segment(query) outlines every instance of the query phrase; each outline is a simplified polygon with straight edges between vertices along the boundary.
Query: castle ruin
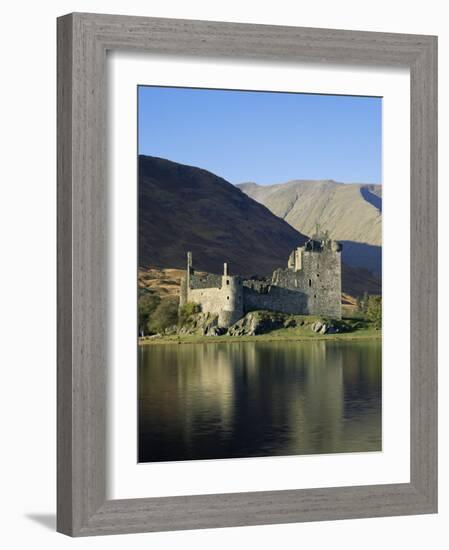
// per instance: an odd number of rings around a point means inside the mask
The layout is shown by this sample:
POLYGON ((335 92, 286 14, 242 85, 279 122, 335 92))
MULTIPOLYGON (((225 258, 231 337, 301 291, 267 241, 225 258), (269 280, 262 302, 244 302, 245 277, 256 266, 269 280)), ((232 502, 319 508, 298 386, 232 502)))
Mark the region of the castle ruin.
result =
POLYGON ((271 278, 254 278, 246 279, 237 275, 230 275, 227 263, 224 263, 223 274, 198 273, 194 270, 191 251, 187 253, 187 275, 181 280, 180 306, 192 302, 200 305, 203 312, 218 315, 218 323, 220 327, 227 328, 239 320, 249 311, 266 310, 290 314, 316 315, 337 319, 341 319, 341 244, 326 237, 315 237, 307 241, 304 245, 293 250, 288 259, 287 267, 275 269, 271 278))

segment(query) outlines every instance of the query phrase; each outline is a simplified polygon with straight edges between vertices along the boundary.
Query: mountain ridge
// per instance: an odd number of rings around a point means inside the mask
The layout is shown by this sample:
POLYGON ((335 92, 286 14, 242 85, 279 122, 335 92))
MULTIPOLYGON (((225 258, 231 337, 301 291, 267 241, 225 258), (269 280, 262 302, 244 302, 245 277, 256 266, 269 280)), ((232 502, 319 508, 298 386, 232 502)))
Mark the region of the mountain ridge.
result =
POLYGON ((139 159, 139 264, 142 268, 147 266, 184 268, 187 250, 192 251, 194 263, 200 270, 220 273, 226 260, 232 271, 244 275, 269 275, 277 266, 286 264, 291 250, 305 242, 307 237, 276 216, 264 206, 249 197, 228 181, 206 170, 160 158, 141 155, 139 159))
POLYGON ((346 184, 330 180, 291 180, 287 182, 264 186, 251 181, 236 185, 240 190, 255 200, 266 206, 273 213, 286 221, 296 229, 305 234, 311 235, 315 233, 317 223, 321 230, 327 230, 331 238, 341 241, 343 245, 343 260, 353 266, 363 268, 380 276, 381 268, 382 187, 378 184, 351 183, 346 184))

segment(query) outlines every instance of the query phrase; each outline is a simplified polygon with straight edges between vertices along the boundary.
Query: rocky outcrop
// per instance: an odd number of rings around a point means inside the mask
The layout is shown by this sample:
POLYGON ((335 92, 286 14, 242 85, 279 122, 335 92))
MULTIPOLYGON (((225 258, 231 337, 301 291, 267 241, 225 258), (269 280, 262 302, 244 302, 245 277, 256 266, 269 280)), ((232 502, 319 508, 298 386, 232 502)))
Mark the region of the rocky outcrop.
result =
POLYGON ((191 315, 181 327, 174 327, 175 332, 180 335, 222 336, 220 335, 237 336, 254 336, 269 333, 275 330, 282 329, 293 329, 301 327, 306 330, 310 330, 318 334, 333 334, 351 331, 351 327, 344 321, 328 319, 323 319, 309 318, 305 316, 292 315, 262 310, 250 312, 226 330, 218 325, 218 316, 208 313, 201 312, 191 315))
POLYGON ((178 334, 183 335, 192 335, 215 336, 219 336, 227 332, 226 330, 218 326, 218 316, 208 313, 196 313, 198 314, 191 315, 184 325, 177 330, 178 334))
POLYGON ((344 322, 332 320, 317 320, 310 327, 313 332, 321 334, 334 334, 343 332, 347 332, 351 329, 344 322))
POLYGON ((227 334, 233 336, 251 336, 266 333, 284 327, 285 315, 270 312, 260 311, 248 312, 243 318, 229 328, 227 334))

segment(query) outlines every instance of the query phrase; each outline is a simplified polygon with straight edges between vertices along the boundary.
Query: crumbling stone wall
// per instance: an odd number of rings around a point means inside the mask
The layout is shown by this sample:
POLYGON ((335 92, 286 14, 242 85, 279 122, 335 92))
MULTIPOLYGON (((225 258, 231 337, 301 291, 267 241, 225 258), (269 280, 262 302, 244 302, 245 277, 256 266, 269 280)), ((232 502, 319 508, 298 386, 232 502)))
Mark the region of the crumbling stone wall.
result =
POLYGON ((268 310, 291 314, 308 314, 308 299, 305 293, 298 291, 271 285, 264 289, 264 292, 259 292, 245 285, 244 288, 244 312, 259 310, 268 310))
POLYGON ((199 297, 204 297, 204 300, 214 302, 213 296, 220 295, 215 290, 221 289, 222 276, 209 273, 195 273, 192 267, 188 265, 187 268, 187 276, 181 280, 180 299, 180 306, 182 306, 189 301, 195 301, 192 296, 199 297), (193 299, 189 299, 188 294, 199 289, 211 289, 211 292, 203 293, 195 293, 191 295, 193 299))
POLYGON ((193 289, 216 288, 220 288, 222 283, 222 276, 214 274, 208 273, 196 274, 198 273, 192 273, 190 279, 190 287, 193 289))

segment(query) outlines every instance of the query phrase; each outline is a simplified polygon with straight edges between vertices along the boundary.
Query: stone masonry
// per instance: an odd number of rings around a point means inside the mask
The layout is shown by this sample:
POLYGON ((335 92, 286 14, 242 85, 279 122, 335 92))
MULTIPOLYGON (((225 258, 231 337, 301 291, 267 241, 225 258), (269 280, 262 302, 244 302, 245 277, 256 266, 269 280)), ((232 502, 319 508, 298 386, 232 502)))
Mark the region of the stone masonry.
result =
POLYGON ((309 239, 302 247, 298 247, 290 254, 286 268, 278 268, 273 273, 271 279, 245 279, 236 275, 230 275, 227 263, 225 263, 222 275, 207 273, 196 273, 193 267, 192 254, 188 251, 186 276, 181 282, 180 305, 190 302, 200 304, 203 312, 218 315, 219 326, 226 328, 238 321, 249 311, 266 310, 292 314, 317 315, 337 319, 341 319, 341 244, 326 237, 309 239))

